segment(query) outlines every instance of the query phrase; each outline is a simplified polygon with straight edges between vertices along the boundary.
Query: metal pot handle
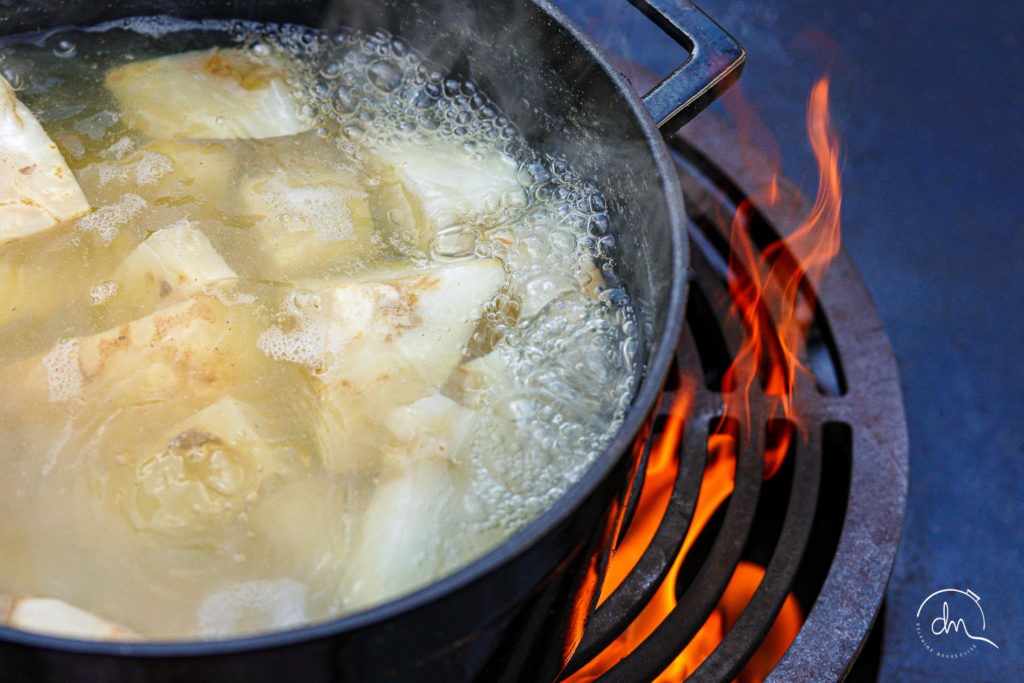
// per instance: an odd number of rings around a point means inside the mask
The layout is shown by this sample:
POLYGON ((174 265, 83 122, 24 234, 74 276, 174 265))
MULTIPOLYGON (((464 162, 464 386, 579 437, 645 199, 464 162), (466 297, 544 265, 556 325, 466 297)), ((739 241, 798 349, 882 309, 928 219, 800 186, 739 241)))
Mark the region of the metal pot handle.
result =
POLYGON ((687 0, 628 0, 672 38, 690 52, 690 58, 641 98, 660 129, 667 137, 698 114, 733 84, 741 74, 747 54, 740 44, 697 6, 687 0))

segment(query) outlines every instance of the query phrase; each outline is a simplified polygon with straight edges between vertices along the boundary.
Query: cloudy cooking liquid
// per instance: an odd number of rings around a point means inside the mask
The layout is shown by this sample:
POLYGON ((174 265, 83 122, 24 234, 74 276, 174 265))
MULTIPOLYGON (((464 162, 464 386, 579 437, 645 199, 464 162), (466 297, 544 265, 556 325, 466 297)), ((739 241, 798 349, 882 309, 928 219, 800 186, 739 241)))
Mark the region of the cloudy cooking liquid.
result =
MULTIPOLYGON (((614 434, 629 403, 637 341, 630 304, 614 275, 607 213, 600 193, 556 156, 531 151, 514 126, 473 83, 448 78, 398 37, 348 30, 331 34, 295 27, 144 19, 7 41, 1 70, 58 146, 94 209, 85 217, 0 248, 0 367, 42 363, 50 403, 34 408, 12 397, 0 417, 0 594, 55 596, 156 639, 221 636, 326 619, 425 584, 475 558, 551 505, 578 478, 614 434), (442 470, 390 453, 395 437, 371 416, 352 455, 339 464, 323 451, 314 382, 322 285, 499 259, 505 279, 462 349, 463 362, 439 390, 440 397, 474 409, 442 470), (158 398, 142 395, 108 410, 100 400, 82 404, 82 379, 74 362, 80 341, 153 314, 153 296, 124 291, 111 275, 143 239, 163 228, 200 231, 239 278, 232 290, 213 293, 209 305, 227 313, 212 389, 158 398), (284 61, 310 132, 260 140, 153 140, 131 129, 103 81, 109 70, 123 64, 216 45, 240 48, 253 58, 284 61), (517 185, 482 206, 463 207, 458 220, 432 215, 440 228, 422 238, 423 215, 389 199, 379 160, 382 152, 410 145, 452 146, 481 159, 512 158, 517 185), (394 551, 413 555, 416 579, 378 586, 350 559, 362 549, 379 488, 402 494, 410 478, 436 488, 437 506, 408 512, 427 519, 407 532, 431 537, 394 551), (259 462, 187 430, 153 450, 138 447, 198 414, 259 427, 259 462), (314 179, 299 189, 289 184, 295 173, 314 179)), ((115 388, 130 395, 130 380, 115 388)))

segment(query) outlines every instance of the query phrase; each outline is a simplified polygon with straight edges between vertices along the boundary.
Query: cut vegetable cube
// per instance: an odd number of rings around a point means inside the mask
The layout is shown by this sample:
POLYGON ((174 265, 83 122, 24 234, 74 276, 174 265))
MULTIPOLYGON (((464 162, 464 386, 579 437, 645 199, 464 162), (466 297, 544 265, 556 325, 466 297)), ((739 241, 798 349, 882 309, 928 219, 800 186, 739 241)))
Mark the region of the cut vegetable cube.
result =
POLYGON ((187 52, 124 65, 109 71, 105 82, 120 104, 127 124, 146 135, 159 138, 264 138, 297 134, 311 129, 312 125, 300 115, 298 99, 285 78, 285 64, 275 57, 261 57, 236 49, 214 48, 207 50, 187 52))
POLYGON ((439 143, 428 145, 409 143, 377 150, 376 161, 381 182, 373 196, 372 205, 378 226, 384 231, 393 233, 416 249, 426 251, 434 235, 440 230, 464 223, 500 223, 502 208, 526 205, 525 191, 518 179, 517 165, 512 159, 496 151, 475 155, 455 146, 447 147, 439 143))
POLYGON ((187 544, 193 544, 201 539, 212 540, 219 531, 238 527, 247 511, 260 496, 263 484, 269 479, 294 470, 299 463, 296 448, 281 434, 275 418, 230 396, 226 396, 171 427, 151 443, 142 447, 120 467, 112 488, 134 527, 140 530, 155 532, 187 544))
POLYGON ((237 279, 237 274, 229 267, 204 234, 183 220, 176 224, 156 231, 141 244, 119 265, 110 278, 121 292, 129 292, 132 297, 141 299, 160 308, 205 292, 225 291, 231 288, 237 279))
POLYGON ((63 221, 71 220, 87 213, 90 207, 77 181, 55 145, 28 108, 19 101, 12 86, 0 76, 0 245, 43 231, 63 221))
POLYGON ((420 274, 383 282, 345 283, 308 297, 305 309, 306 321, 290 333, 277 326, 260 337, 259 345, 270 357, 306 363, 323 385, 340 394, 357 395, 377 392, 386 386, 390 401, 384 405, 404 404, 435 391, 457 365, 484 304, 493 297, 504 278, 504 272, 497 261, 490 260, 426 271, 420 274))
POLYGON ((105 153, 106 159, 88 164, 77 173, 83 187, 96 204, 114 204, 125 193, 138 193, 151 205, 166 203, 189 206, 196 213, 202 211, 203 205, 222 210, 230 208, 234 190, 233 179, 239 156, 239 144, 228 141, 174 139, 155 139, 135 149, 135 139, 126 136, 105 153))
POLYGON ((289 628, 301 625, 307 621, 307 587, 303 583, 289 579, 259 580, 236 583, 215 592, 203 601, 198 614, 199 631, 201 635, 211 637, 237 636, 241 634, 289 628))
POLYGON ((242 212, 257 219, 253 231, 258 237, 260 248, 271 265, 271 276, 297 275, 366 256, 373 228, 365 193, 351 173, 343 169, 314 171, 289 164, 270 173, 243 181, 239 189, 242 212))
POLYGON ((462 405, 478 410, 486 408, 497 395, 514 393, 516 387, 513 374, 510 369, 512 361, 508 345, 500 344, 489 353, 461 364, 455 369, 448 383, 462 405))
POLYGON ((119 641, 126 640, 139 640, 140 636, 127 628, 55 598, 45 597, 17 597, 4 600, 0 597, 0 621, 13 628, 56 636, 89 640, 119 641))
POLYGON ((61 340, 44 354, 0 369, 0 384, 8 392, 7 399, 0 403, 0 417, 14 413, 27 416, 39 413, 39 420, 46 421, 51 412, 65 405, 84 405, 90 411, 109 411, 123 406, 189 401, 204 405, 225 392, 243 375, 246 364, 259 352, 250 351, 239 329, 238 315, 231 315, 221 303, 209 297, 196 297, 145 317, 92 336, 61 340))
POLYGON ((476 412, 466 408, 439 393, 418 400, 412 404, 393 409, 385 419, 385 426, 397 441, 396 445, 388 449, 397 466, 401 467, 410 461, 431 457, 450 459, 455 458, 459 448, 472 429, 476 412))
POLYGON ((375 483, 333 476, 318 469, 310 472, 308 476, 290 477, 261 497, 251 515, 257 541, 267 552, 264 570, 272 575, 301 576, 313 594, 330 596, 327 601, 336 605, 339 598, 338 581, 347 563, 354 528, 369 498, 366 489, 377 487, 375 483))
POLYGON ((376 452, 378 426, 386 411, 436 392, 458 364, 485 304, 495 295, 505 275, 498 261, 490 260, 443 268, 382 282, 362 282, 337 285, 317 293, 297 293, 290 300, 288 313, 294 326, 289 329, 277 326, 259 336, 258 345, 271 358, 306 364, 321 393, 319 435, 326 462, 331 467, 344 468, 360 462, 362 454, 376 452))
POLYGON ((447 509, 459 492, 453 470, 446 461, 435 459, 424 459, 413 463, 403 474, 382 483, 375 492, 365 512, 360 532, 349 557, 347 607, 351 609, 379 602, 430 582, 448 567, 451 561, 440 549, 441 541, 452 530, 446 526, 447 509))

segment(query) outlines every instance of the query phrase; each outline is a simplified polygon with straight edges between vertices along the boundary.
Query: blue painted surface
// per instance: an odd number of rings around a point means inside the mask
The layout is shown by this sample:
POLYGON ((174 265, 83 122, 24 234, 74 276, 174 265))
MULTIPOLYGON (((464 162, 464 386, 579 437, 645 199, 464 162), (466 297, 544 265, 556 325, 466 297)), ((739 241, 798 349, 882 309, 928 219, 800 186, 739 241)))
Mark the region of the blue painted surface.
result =
MULTIPOLYGON (((1020 281, 1024 268, 1024 3, 1005 0, 975 2, 844 0, 836 2, 707 0, 698 3, 744 44, 750 56, 741 86, 779 142, 784 172, 814 196, 815 166, 805 137, 804 106, 814 80, 827 68, 831 70, 833 114, 844 142, 844 246, 858 266, 877 305, 897 356, 904 390, 910 440, 911 478, 906 528, 889 592, 881 679, 885 681, 1024 681, 1024 297, 1020 281), (972 590, 980 596, 989 636, 1000 648, 984 646, 957 661, 942 660, 920 646, 914 627, 917 608, 932 591, 953 587, 972 590)), ((609 48, 660 74, 679 63, 679 52, 623 0, 560 0, 556 1, 609 48)))

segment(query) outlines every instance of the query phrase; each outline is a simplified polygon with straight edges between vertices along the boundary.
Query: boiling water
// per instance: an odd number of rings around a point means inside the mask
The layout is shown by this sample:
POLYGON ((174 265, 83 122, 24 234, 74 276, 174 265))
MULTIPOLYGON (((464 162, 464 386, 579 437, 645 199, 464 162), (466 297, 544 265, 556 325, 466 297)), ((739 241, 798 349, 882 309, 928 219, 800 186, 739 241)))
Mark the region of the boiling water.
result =
MULTIPOLYGON (((153 639, 221 636, 321 620, 395 596, 446 574, 492 547, 556 500, 577 479, 618 428, 635 379, 636 325, 608 254, 614 248, 602 195, 558 157, 530 149, 515 127, 473 83, 450 78, 397 37, 349 30, 328 34, 298 27, 179 22, 147 19, 9 40, 2 50, 2 72, 55 141, 94 209, 85 217, 0 247, 0 379, 5 384, 0 436, 0 596, 55 596, 153 639), (497 260, 499 277, 455 350, 431 346, 424 366, 453 367, 432 389, 391 379, 362 403, 326 383, 322 357, 331 337, 330 300, 369 290, 390 297, 417 276, 497 260), (240 48, 252 63, 283 63, 306 133, 258 139, 153 139, 133 127, 104 83, 109 71, 128 63, 216 45, 240 48), (406 150, 452 150, 512 178, 503 191, 451 219, 394 199, 385 159, 406 150), (118 269, 144 239, 162 230, 203 235, 239 279, 168 307, 162 290, 126 291, 118 269), (143 367, 111 370, 104 353, 180 319, 195 321, 190 331, 218 324, 206 357, 182 361, 188 350, 130 348, 143 367), (95 350, 104 394, 89 393, 83 348, 95 350), (169 383, 152 368, 166 362, 168 352, 192 374, 169 383), (378 290, 365 283, 407 283, 378 290), (330 289, 346 282, 371 289, 330 289)), ((400 326, 424 325, 443 340, 467 319, 424 323, 407 310, 400 326)))

